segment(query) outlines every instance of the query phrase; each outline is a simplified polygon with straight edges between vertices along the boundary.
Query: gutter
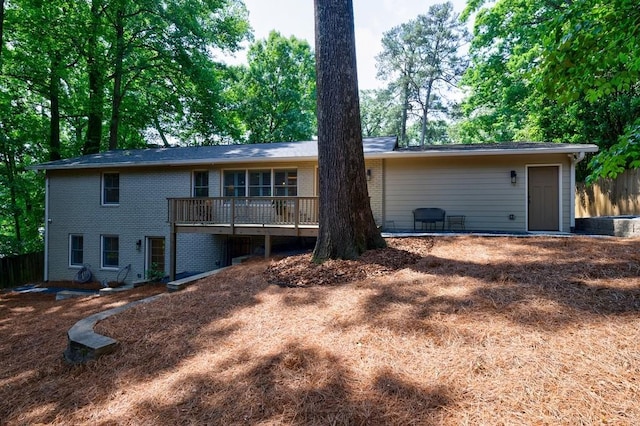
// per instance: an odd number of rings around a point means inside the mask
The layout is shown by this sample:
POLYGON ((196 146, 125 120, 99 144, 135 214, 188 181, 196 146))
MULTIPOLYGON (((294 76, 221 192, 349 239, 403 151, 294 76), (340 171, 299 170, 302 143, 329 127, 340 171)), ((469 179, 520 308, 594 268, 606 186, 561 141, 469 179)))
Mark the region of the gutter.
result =
POLYGON ((551 148, 546 147, 542 148, 504 149, 454 150, 410 151, 398 151, 379 153, 365 154, 365 158, 370 159, 414 158, 461 157, 490 156, 520 155, 543 154, 566 154, 571 157, 577 155, 580 157, 580 161, 584 157, 586 152, 598 152, 598 146, 591 144, 579 145, 585 149, 576 152, 576 145, 567 147, 551 148))
MULTIPOLYGON (((142 167, 177 167, 200 166, 204 164, 217 165, 245 163, 264 164, 264 163, 317 161, 317 155, 306 155, 304 156, 276 157, 240 157, 218 158, 205 158, 181 160, 166 160, 142 162, 131 161, 123 162, 95 163, 71 163, 53 166, 34 166, 29 168, 36 170, 62 170, 85 169, 125 168, 142 167)), ((369 159, 420 158, 493 156, 515 155, 548 154, 566 154, 580 157, 579 161, 584 158, 585 152, 598 152, 598 146, 590 144, 580 145, 581 150, 576 152, 576 145, 564 147, 552 148, 547 147, 535 148, 509 149, 490 148, 473 150, 467 149, 452 150, 410 151, 393 151, 364 153, 365 160, 369 159)))
POLYGON ((146 167, 176 167, 199 166, 206 164, 214 165, 218 164, 247 163, 262 163, 312 161, 317 161, 317 156, 306 156, 302 157, 273 157, 263 158, 249 157, 227 158, 223 159, 217 158, 206 158, 195 160, 171 160, 140 162, 123 162, 101 163, 90 164, 85 163, 61 165, 57 166, 35 166, 31 168, 34 170, 64 170, 87 169, 123 168, 146 167))
POLYGON ((45 174, 45 205, 44 244, 44 265, 43 278, 46 283, 49 279, 49 226, 50 222, 49 213, 49 178, 48 174, 45 174))

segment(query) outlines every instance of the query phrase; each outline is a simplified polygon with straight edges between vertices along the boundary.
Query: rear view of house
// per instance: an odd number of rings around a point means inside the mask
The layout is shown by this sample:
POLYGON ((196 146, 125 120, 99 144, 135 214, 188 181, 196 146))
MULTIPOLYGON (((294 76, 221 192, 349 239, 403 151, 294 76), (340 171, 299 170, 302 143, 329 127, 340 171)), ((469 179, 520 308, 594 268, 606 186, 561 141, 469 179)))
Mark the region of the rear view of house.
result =
MULTIPOLYGON (((200 272, 226 266, 234 257, 257 253, 269 253, 271 246, 281 241, 312 240, 318 233, 318 203, 317 142, 308 142, 121 150, 46 163, 34 167, 46 174, 45 280, 70 280, 83 265, 89 265, 97 280, 114 280, 126 268, 127 283, 153 275, 174 274, 181 271, 200 272)), ((597 151, 596 145, 542 144, 446 145, 417 149, 398 149, 395 137, 364 139, 366 173, 372 210, 378 224, 388 231, 412 231, 415 225, 413 211, 418 208, 438 208, 445 212, 444 230, 524 232, 546 231, 570 232, 574 224, 575 165, 586 153, 597 151)))

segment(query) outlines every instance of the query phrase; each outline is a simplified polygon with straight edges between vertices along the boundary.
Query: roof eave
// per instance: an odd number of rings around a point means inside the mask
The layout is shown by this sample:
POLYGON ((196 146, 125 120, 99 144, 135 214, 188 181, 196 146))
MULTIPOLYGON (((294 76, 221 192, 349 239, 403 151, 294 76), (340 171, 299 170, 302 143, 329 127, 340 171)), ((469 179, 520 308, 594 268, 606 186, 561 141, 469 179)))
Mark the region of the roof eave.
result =
MULTIPOLYGON (((317 155, 309 155, 305 156, 271 157, 214 158, 162 161, 134 162, 136 161, 87 164, 86 163, 54 165, 41 164, 27 167, 31 170, 41 171, 60 170, 99 169, 131 168, 142 167, 184 167, 210 165, 221 165, 239 163, 255 163, 260 164, 273 163, 317 161, 317 155)), ((413 151, 393 151, 364 153, 364 159, 418 158, 431 157, 492 156, 519 155, 546 154, 561 154, 594 153, 598 151, 598 146, 591 144, 576 144, 556 147, 515 148, 511 149, 497 148, 448 150, 444 151, 435 150, 413 151)))
POLYGON ((472 156, 494 156, 517 155, 546 154, 573 154, 582 152, 587 153, 594 153, 598 151, 597 145, 576 145, 570 147, 548 148, 549 147, 513 149, 497 149, 459 150, 437 151, 438 150, 412 151, 397 151, 381 154, 373 154, 367 158, 375 159, 386 158, 403 158, 426 157, 449 157, 472 156))
POLYGON ((159 161, 139 162, 132 161, 128 162, 97 163, 93 164, 80 163, 76 164, 53 165, 49 166, 45 164, 28 167, 32 170, 40 171, 61 170, 96 169, 133 168, 138 167, 183 167, 209 165, 240 163, 265 163, 288 162, 294 161, 298 162, 303 161, 317 161, 317 156, 299 156, 295 157, 273 157, 257 158, 253 157, 241 158, 221 158, 212 159, 159 161))

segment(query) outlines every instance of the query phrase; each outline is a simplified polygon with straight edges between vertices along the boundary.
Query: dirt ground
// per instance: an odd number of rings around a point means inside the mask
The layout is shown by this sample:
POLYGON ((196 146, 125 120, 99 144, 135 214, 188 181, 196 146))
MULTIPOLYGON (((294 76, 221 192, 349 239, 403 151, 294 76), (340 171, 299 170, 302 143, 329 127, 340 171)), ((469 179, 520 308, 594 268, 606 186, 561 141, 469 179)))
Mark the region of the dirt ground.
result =
POLYGON ((640 239, 534 237, 530 238, 462 236, 390 239, 387 249, 368 252, 356 261, 332 261, 316 266, 308 254, 279 259, 255 260, 225 270, 176 293, 169 294, 98 323, 95 330, 120 341, 119 351, 83 366, 68 366, 62 361, 67 329, 87 315, 163 291, 158 285, 112 295, 54 301, 52 295, 0 293, 0 424, 192 424, 387 425, 533 424, 640 425, 640 239))

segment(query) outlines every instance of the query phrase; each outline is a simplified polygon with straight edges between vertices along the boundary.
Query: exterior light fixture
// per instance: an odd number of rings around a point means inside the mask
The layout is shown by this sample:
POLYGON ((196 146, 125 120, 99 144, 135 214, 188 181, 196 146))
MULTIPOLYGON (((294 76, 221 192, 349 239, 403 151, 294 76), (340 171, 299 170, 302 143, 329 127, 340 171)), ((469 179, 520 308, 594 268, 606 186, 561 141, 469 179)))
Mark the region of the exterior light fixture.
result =
POLYGON ((142 242, 140 239, 136 241, 136 250, 139 251, 141 250, 142 242))
POLYGON ((511 179, 511 183, 515 185, 517 182, 517 174, 515 170, 511 170, 510 175, 511 179))
POLYGON ((370 181, 372 177, 372 171, 371 169, 367 169, 366 172, 366 177, 368 181, 370 181))

